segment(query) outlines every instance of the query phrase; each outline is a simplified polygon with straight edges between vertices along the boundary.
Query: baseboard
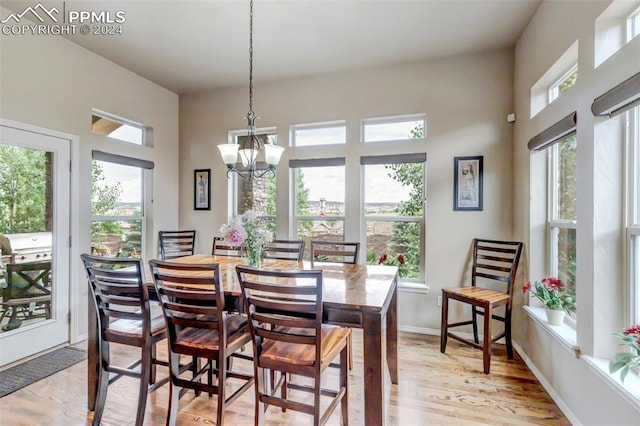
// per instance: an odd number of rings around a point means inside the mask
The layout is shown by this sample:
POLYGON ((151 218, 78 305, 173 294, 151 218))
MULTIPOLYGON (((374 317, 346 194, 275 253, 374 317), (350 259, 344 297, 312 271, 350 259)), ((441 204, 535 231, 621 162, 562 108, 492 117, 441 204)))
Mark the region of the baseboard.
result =
POLYGON ((75 341, 71 341, 70 343, 72 344, 76 344, 83 341, 88 339, 88 333, 85 333, 78 335, 75 341))
POLYGON ((563 400, 542 374, 528 357, 520 346, 514 341, 513 344, 515 350, 516 350, 527 366, 544 388, 571 424, 575 426, 580 426, 582 425, 563 400))

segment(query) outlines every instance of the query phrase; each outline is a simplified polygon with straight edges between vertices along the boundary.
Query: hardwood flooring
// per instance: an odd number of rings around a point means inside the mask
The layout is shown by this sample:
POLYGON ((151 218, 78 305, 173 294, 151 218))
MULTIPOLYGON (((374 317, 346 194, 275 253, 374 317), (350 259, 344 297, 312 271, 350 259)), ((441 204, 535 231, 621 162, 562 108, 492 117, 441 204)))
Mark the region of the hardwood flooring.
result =
MULTIPOLYGON (((392 386, 388 377, 386 383, 387 425, 566 425, 570 424, 517 354, 514 360, 507 360, 504 350, 497 349, 492 356, 491 375, 482 373, 482 352, 451 341, 447 344, 447 354, 439 353, 439 337, 405 333, 399 333, 399 384, 392 386)), ((92 414, 86 410, 86 362, 76 365, 0 399, 0 425, 82 425, 90 423, 92 414)), ((109 387, 102 425, 130 425, 134 423, 138 384, 137 379, 123 378, 109 387)), ((363 370, 360 331, 354 329, 354 369, 350 372, 349 417, 350 425, 363 425, 363 370)), ((179 425, 215 425, 215 399, 204 395, 196 397, 191 391, 180 400, 179 425)), ((253 425, 254 396, 251 390, 227 408, 225 425, 253 425)), ((146 425, 160 425, 165 423, 168 389, 168 384, 149 396, 145 420, 146 425)), ((269 426, 310 424, 310 417, 290 410, 285 413, 271 406, 266 416, 265 424, 269 426)), ((128 348, 120 347, 115 350, 114 360, 123 364, 136 357, 136 352, 128 348)), ((337 369, 329 369, 323 378, 330 387, 337 383, 337 369)), ((234 367, 240 369, 252 369, 251 363, 236 360, 234 367)), ((329 425, 340 425, 339 408, 329 421, 329 425)), ((167 371, 159 366, 158 375, 163 378, 167 371)), ((167 349, 161 348, 158 353, 164 354, 167 349)))

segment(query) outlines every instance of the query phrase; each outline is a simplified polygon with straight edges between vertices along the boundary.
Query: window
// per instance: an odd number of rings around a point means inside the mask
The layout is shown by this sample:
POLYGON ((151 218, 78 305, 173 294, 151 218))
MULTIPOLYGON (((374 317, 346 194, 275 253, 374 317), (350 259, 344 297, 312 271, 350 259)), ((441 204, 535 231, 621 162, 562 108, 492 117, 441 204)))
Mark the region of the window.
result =
POLYGON ((341 144, 346 144, 346 126, 345 121, 337 121, 333 122, 295 125, 290 127, 290 137, 291 145, 296 147, 341 144))
POLYGON ((550 103, 557 99, 559 96, 571 87, 575 85, 578 77, 578 67, 576 63, 571 69, 570 69, 558 80, 549 88, 548 96, 549 98, 548 102, 550 103))
POLYGON ((101 135, 138 145, 146 145, 146 136, 147 130, 144 126, 100 112, 94 112, 92 115, 92 133, 101 135))
MULTIPOLYGON (((254 210, 258 216, 262 219, 268 228, 275 234, 276 228, 276 176, 272 173, 266 173, 264 176, 250 180, 240 177, 234 173, 232 183, 235 189, 235 199, 233 216, 241 214, 248 210, 254 210)), ((262 139, 264 143, 270 143, 277 144, 277 133, 275 128, 256 129, 256 136, 262 139)), ((239 143, 243 137, 247 136, 247 130, 229 131, 230 143, 239 143)), ((265 169, 261 166, 265 164, 258 157, 257 169, 265 169)))
POLYGON ((405 280, 424 281, 424 264, 423 260, 424 234, 424 204, 425 154, 398 155, 362 157, 364 189, 364 222, 366 230, 366 259, 368 264, 387 264, 399 266, 399 277, 405 280))
POLYGON ((368 142, 391 141, 424 138, 425 134, 425 114, 419 114, 417 115, 408 115, 391 117, 371 118, 363 120, 362 125, 362 138, 363 142, 368 142), (415 133, 417 129, 422 129, 419 133, 415 133))
MULTIPOLYGON (((571 136, 552 146, 549 151, 550 178, 549 201, 549 220, 548 224, 549 234, 550 274, 560 279, 567 287, 569 294, 575 297, 576 293, 576 201, 577 194, 576 187, 576 149, 577 145, 575 136, 571 136)), ((571 317, 575 319, 575 314, 571 317)))
POLYGON ((310 250, 310 241, 314 239, 333 241, 344 241, 345 193, 345 163, 344 158, 333 158, 331 159, 303 160, 290 160, 290 167, 292 171, 295 191, 294 195, 295 213, 295 230, 297 238, 305 241, 305 251, 310 250))
POLYGON ((106 154, 94 150, 93 154, 91 187, 92 205, 91 243, 91 253, 109 256, 136 257, 142 257, 145 225, 144 169, 153 167, 153 163, 106 154), (131 160, 128 164, 103 160, 110 157, 117 162, 121 159, 131 160))
POLYGON ((627 22, 627 42, 631 41, 634 37, 640 34, 640 7, 628 17, 627 22))
POLYGON ((627 204, 628 208, 627 221, 628 268, 630 304, 629 308, 630 314, 630 324, 640 324, 640 105, 636 107, 627 112, 627 127, 628 165, 627 204))

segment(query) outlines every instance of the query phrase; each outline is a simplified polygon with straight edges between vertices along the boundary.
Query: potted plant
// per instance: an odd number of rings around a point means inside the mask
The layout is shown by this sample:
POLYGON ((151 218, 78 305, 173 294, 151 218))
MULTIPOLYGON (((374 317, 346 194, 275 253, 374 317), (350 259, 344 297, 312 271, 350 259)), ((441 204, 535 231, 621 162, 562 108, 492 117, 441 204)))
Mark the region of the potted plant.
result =
POLYGON ((630 369, 640 367, 640 324, 626 329, 621 333, 614 333, 614 335, 620 338, 623 342, 623 343, 631 348, 631 351, 627 351, 616 354, 609 364, 610 375, 621 369, 620 378, 622 382, 623 382, 630 369))
POLYGON ((573 296, 567 293, 566 287, 559 278, 547 277, 539 281, 535 281, 534 284, 527 282, 522 288, 522 294, 529 292, 543 302, 549 324, 554 325, 561 325, 564 319, 565 313, 575 312, 575 300, 573 296))

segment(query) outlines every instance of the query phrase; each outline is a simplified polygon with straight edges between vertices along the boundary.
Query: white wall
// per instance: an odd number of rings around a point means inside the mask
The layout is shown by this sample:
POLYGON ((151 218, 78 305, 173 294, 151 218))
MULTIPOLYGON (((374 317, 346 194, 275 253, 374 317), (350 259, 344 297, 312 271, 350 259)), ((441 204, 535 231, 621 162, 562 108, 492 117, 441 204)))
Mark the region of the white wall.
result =
MULTIPOLYGON (((546 152, 529 154, 526 146, 529 139, 572 112, 577 110, 578 122, 577 181, 578 189, 577 212, 578 316, 577 343, 583 356, 607 358, 615 351, 613 332, 620 330, 624 324, 623 267, 622 199, 623 195, 623 144, 619 135, 606 137, 616 122, 594 118, 590 110, 593 99, 640 70, 640 41, 638 37, 596 68, 594 62, 595 20, 612 2, 603 1, 575 2, 565 1, 544 1, 516 45, 515 54, 515 107, 518 117, 515 129, 514 166, 514 236, 528 244, 526 253, 530 279, 539 279, 547 274, 546 243, 546 152), (530 120, 530 88, 575 41, 579 42, 579 76, 576 85, 530 120)), ((638 404, 629 403, 584 358, 577 359, 573 350, 566 346, 520 308, 523 301, 519 296, 514 309, 514 339, 539 377, 573 421, 581 424, 606 425, 637 424, 639 416, 638 404)))
MULTIPOLYGON (((491 52, 452 57, 438 60, 331 74, 254 85, 254 109, 259 116, 258 127, 277 127, 279 143, 287 147, 278 169, 278 229, 284 239, 289 215, 286 195, 288 191, 288 159, 345 156, 347 168, 347 214, 354 212, 345 225, 345 240, 358 239, 362 228, 359 216, 361 189, 359 155, 419 152, 427 152, 426 263, 426 282, 432 288, 428 295, 410 293, 399 295, 400 325, 414 329, 439 329, 440 309, 435 304, 441 288, 459 285, 472 237, 511 238, 512 195, 512 125, 506 122, 506 115, 512 111, 513 55, 509 49, 491 52), (360 121, 367 117, 388 116, 412 113, 426 113, 427 137, 424 141, 395 144, 367 144, 366 149, 360 142, 360 121), (484 212, 453 212, 453 156, 484 155, 484 212), (288 148, 289 125, 346 119, 348 143, 344 147, 288 148)), ((228 217, 226 168, 220 159, 216 145, 226 142, 228 130, 242 129, 247 125, 243 118, 248 108, 248 86, 180 96, 180 227, 198 229, 198 251, 210 252, 211 240, 228 217), (193 169, 212 168, 212 211, 193 211, 193 169)))
MULTIPOLYGON (((159 229, 177 228, 178 221, 178 96, 171 92, 75 44, 57 36, 0 35, 0 117, 79 136, 79 146, 73 154, 78 163, 73 170, 79 172, 71 178, 79 192, 71 195, 79 214, 75 224, 80 234, 74 236, 75 253, 90 252, 90 201, 91 151, 95 149, 154 161, 154 229, 150 230, 154 237, 146 257, 156 254, 156 234, 159 229), (91 119, 92 107, 153 127, 154 147, 142 147, 111 140, 91 133, 91 119)), ((74 257, 72 267, 76 281, 78 306, 72 306, 72 314, 77 321, 78 335, 87 333, 87 287, 84 273, 81 269, 79 258, 74 257)), ((2 17, 9 13, 2 8, 2 17)))

